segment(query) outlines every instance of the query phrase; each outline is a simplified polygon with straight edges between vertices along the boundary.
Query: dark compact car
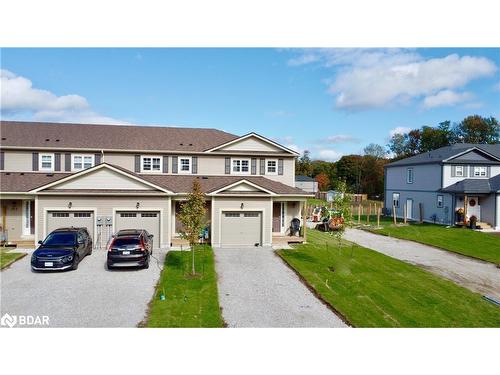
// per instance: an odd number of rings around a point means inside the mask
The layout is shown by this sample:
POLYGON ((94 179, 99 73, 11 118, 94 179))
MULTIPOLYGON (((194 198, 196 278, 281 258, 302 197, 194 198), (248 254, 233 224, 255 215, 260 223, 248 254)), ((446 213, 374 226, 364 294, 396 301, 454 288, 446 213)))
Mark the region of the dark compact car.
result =
POLYGON ((150 258, 153 252, 153 235, 149 234, 146 230, 136 229, 129 229, 125 230, 121 230, 114 235, 109 243, 107 257, 107 265, 109 269, 116 267, 138 267, 149 268, 150 258))
POLYGON ((46 237, 44 241, 39 241, 40 246, 34 251, 31 260, 32 271, 62 270, 70 269, 77 270, 79 263, 86 255, 91 255, 93 246, 92 240, 86 228, 72 228, 60 228, 53 231, 46 237))

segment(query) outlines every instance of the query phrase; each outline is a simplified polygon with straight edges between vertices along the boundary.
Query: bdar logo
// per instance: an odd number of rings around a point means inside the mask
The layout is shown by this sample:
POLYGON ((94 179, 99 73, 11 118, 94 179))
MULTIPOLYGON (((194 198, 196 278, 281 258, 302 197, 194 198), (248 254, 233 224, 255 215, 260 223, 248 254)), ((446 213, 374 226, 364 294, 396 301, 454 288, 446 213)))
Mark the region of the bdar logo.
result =
POLYGON ((17 317, 16 316, 12 316, 7 313, 6 313, 1 317, 0 321, 0 325, 3 326, 8 326, 11 328, 16 325, 17 321, 17 317))

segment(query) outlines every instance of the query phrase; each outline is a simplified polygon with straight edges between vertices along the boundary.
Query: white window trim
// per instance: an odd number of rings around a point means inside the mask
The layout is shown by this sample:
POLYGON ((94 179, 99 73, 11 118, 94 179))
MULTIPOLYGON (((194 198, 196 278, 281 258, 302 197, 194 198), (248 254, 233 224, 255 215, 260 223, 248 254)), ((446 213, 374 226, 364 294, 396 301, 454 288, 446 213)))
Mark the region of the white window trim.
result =
POLYGON ((444 196, 439 194, 438 194, 436 198, 436 204, 437 208, 443 208, 444 206, 444 196), (440 199, 439 199, 441 196, 441 206, 439 205, 440 199))
POLYGON ((39 156, 39 170, 42 171, 54 171, 55 161, 55 157, 54 153, 40 153, 39 156), (51 158, 51 167, 49 168, 43 168, 42 166, 42 162, 43 156, 50 156, 51 158))
POLYGON ((162 156, 158 155, 141 155, 140 167, 141 173, 156 174, 162 173, 162 161, 162 156), (147 158, 151 159, 151 170, 144 170, 144 159, 145 159, 147 158), (152 169, 153 167, 153 158, 158 158, 160 161, 160 167, 157 171, 152 169))
POLYGON ((84 167, 84 158, 87 157, 91 157, 92 163, 92 165, 88 168, 95 166, 95 155, 93 154, 72 154, 71 157, 71 170, 74 171, 80 171, 86 169, 88 169, 84 167), (75 168, 75 157, 81 157, 82 159, 82 167, 80 170, 79 168, 75 168))
POLYGON ((231 158, 231 164, 230 166, 231 174, 244 175, 250 175, 251 173, 251 160, 246 158, 231 158), (240 171, 238 172, 233 170, 233 161, 240 161, 240 171), (243 161, 247 161, 248 163, 248 171, 241 171, 242 167, 241 162, 243 161))
POLYGON ((463 166, 454 166, 455 170, 455 177, 464 177, 465 173, 465 167, 463 166), (462 169, 461 170, 461 175, 458 175, 458 168, 462 169))
POLYGON ((178 173, 181 174, 191 174, 192 172, 192 157, 183 156, 179 156, 178 159, 178 173), (182 165, 181 161, 184 159, 190 160, 189 161, 189 170, 185 171, 182 170, 182 165))
POLYGON ((393 206, 396 206, 394 207, 399 208, 400 204, 400 200, 401 198, 400 193, 398 193, 394 192, 393 194, 392 192, 392 198, 393 206), (397 201, 397 205, 394 204, 395 200, 396 202, 395 196, 396 194, 398 198, 397 201))
POLYGON ((412 168, 407 168, 406 173, 406 183, 409 184, 413 184, 414 180, 414 169, 412 168), (411 175, 411 180, 410 177, 410 173, 411 175))
POLYGON ((486 166, 474 166, 473 169, 473 177, 486 178, 488 173, 487 168, 486 166), (484 169, 484 175, 481 175, 481 169, 484 169), (476 175, 476 169, 480 170, 478 175, 476 175))
POLYGON ((266 159, 265 163, 266 168, 265 169, 266 175, 278 175, 278 159, 266 159), (276 164, 275 168, 276 168, 275 172, 271 172, 269 171, 269 167, 268 162, 271 162, 269 161, 274 161, 276 164))

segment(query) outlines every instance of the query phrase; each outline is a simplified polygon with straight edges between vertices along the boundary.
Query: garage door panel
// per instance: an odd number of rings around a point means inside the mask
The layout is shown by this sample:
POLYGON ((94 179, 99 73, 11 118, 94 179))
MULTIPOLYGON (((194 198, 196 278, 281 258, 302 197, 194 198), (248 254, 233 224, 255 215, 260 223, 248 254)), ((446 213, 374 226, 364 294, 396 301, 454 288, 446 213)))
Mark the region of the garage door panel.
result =
POLYGON ((94 238, 94 213, 91 211, 48 211, 47 216, 47 234, 58 228, 71 227, 81 227, 86 228, 92 238, 94 238))
POLYGON ((253 246, 262 244, 262 213, 258 211, 246 212, 236 212, 227 211, 222 212, 221 227, 221 246, 253 246))
POLYGON ((160 211, 146 211, 134 212, 120 211, 116 213, 114 231, 117 232, 124 229, 145 229, 148 233, 153 235, 153 246, 156 248, 160 247, 160 211))

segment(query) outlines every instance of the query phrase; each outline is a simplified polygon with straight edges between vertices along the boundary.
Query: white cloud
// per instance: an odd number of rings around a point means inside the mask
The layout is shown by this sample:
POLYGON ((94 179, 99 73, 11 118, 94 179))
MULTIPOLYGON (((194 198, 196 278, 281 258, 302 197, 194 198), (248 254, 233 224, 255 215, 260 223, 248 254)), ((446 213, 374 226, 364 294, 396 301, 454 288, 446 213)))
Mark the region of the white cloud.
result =
POLYGON ((343 143, 347 143, 351 142, 352 143, 356 143, 360 141, 356 138, 350 135, 346 135, 338 134, 340 135, 335 135, 329 136, 326 138, 326 142, 336 144, 343 143))
POLYGON ((309 57, 301 60, 296 58, 296 62, 302 61, 302 65, 317 62, 326 67, 336 67, 335 76, 328 81, 328 92, 335 96, 335 104, 337 108, 355 110, 382 107, 397 104, 406 104, 412 101, 435 95, 444 90, 456 90, 464 87, 470 82, 476 79, 491 76, 496 72, 497 68, 494 62, 484 57, 464 56, 453 54, 440 58, 425 59, 413 50, 387 49, 320 49, 302 51, 301 55, 309 57))
POLYGON ((0 71, 1 87, 0 96, 0 107, 3 116, 20 113, 29 115, 32 120, 41 121, 79 122, 109 124, 122 124, 126 122, 109 117, 101 115, 92 110, 86 98, 76 94, 58 96, 49 91, 41 89, 35 88, 30 80, 2 68, 0 71))
POLYGON ((434 95, 426 96, 423 101, 424 108, 431 108, 445 106, 451 106, 468 101, 474 96, 468 92, 456 92, 452 90, 443 90, 434 95))
POLYGON ((397 127, 391 130, 390 130, 389 134, 391 138, 396 134, 401 134, 403 135, 409 133, 411 130, 412 129, 407 127, 403 127, 399 126, 401 127, 397 127))
POLYGON ((342 153, 340 153, 334 150, 330 149, 319 149, 317 152, 317 159, 334 162, 338 160, 342 157, 342 153))
POLYGON ((496 83, 493 87, 494 91, 499 91, 500 93, 500 82, 496 83))

